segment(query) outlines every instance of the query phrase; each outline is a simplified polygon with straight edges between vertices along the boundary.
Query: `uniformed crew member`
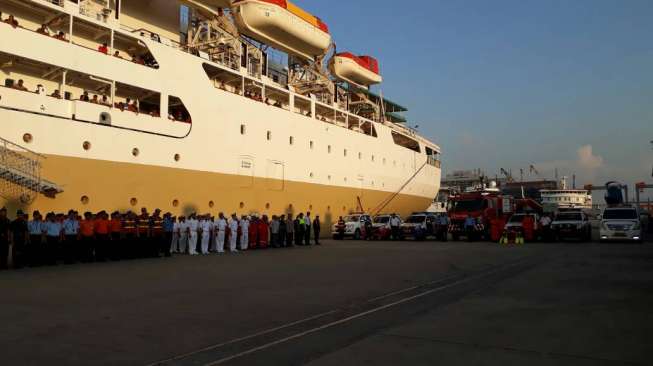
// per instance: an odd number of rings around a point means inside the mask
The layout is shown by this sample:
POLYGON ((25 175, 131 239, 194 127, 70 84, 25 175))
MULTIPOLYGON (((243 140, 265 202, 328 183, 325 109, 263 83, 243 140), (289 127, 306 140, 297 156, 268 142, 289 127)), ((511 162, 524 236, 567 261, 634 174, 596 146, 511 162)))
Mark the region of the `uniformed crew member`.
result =
POLYGON ((310 215, 310 212, 308 212, 307 211, 305 219, 304 244, 306 246, 312 245, 310 243, 311 230, 312 224, 312 219, 310 215))
POLYGON ((137 257, 146 257, 148 254, 148 250, 150 246, 151 234, 151 228, 150 217, 148 213, 146 208, 141 208, 141 214, 138 216, 136 224, 137 230, 137 244, 135 250, 137 254, 137 257))
POLYGON ((150 226, 150 238, 148 256, 153 257, 159 257, 161 252, 164 251, 163 248, 164 235, 163 226, 163 219, 161 216, 161 209, 156 209, 154 213, 150 218, 149 224, 150 226))
POLYGON ((220 212, 216 220, 215 225, 216 235, 217 249, 217 253, 220 254, 224 253, 225 236, 226 234, 227 222, 222 212, 220 212))
POLYGON ((279 222, 278 241, 278 245, 283 248, 287 246, 287 227, 286 216, 282 214, 279 218, 279 222))
POLYGON ((105 211, 101 211, 96 215, 95 222, 95 228, 94 226, 96 243, 95 248, 95 257, 96 261, 105 261, 108 256, 107 254, 111 244, 110 241, 110 224, 108 218, 108 216, 105 211))
POLYGON ((230 252, 234 253, 238 252, 237 246, 238 236, 238 229, 239 225, 237 216, 234 212, 234 214, 232 214, 231 219, 229 223, 230 233, 230 252))
POLYGON ((201 249, 200 253, 203 255, 209 254, 209 247, 210 241, 212 234, 213 226, 211 221, 209 215, 200 216, 202 217, 199 223, 199 227, 201 231, 201 249))
POLYGON ((294 245, 293 241, 294 239, 295 226, 294 222, 293 217, 291 213, 289 213, 287 218, 286 221, 286 246, 289 247, 295 246, 294 245))
POLYGON ((187 252, 189 236, 189 228, 185 216, 181 216, 179 220, 179 230, 180 234, 179 239, 179 253, 184 254, 188 253, 187 252))
POLYGON ((64 263, 71 264, 76 262, 77 258, 76 259, 78 251, 79 253, 78 242, 80 225, 77 219, 77 214, 74 210, 69 210, 67 218, 63 221, 64 241, 64 263))
POLYGON ((32 216, 32 220, 28 221, 29 242, 28 243, 28 259, 29 265, 33 266, 37 266, 42 264, 43 241, 43 231, 45 226, 42 220, 41 215, 39 211, 34 211, 32 216))
POLYGON ((197 255, 198 231, 199 227, 199 223, 195 213, 190 215, 189 221, 187 221, 189 236, 188 244, 189 248, 189 255, 197 255))
POLYGON ((321 224, 320 220, 319 215, 316 215, 315 219, 313 221, 313 225, 314 239, 315 245, 320 245, 319 239, 321 230, 321 224))
POLYGON ((173 227, 171 241, 171 250, 170 248, 171 253, 180 253, 179 249, 180 231, 180 225, 176 217, 172 217, 173 227))
POLYGON ((240 222, 241 235, 240 242, 240 251, 244 251, 248 249, 249 241, 249 220, 247 216, 243 215, 240 222))
POLYGON ((136 256, 135 251, 137 247, 138 237, 137 218, 134 212, 130 211, 124 215, 122 223, 122 244, 120 250, 122 258, 135 258, 136 256))
POLYGON ((303 245, 304 236, 304 232, 305 226, 304 217, 303 213, 300 213, 296 219, 295 221, 297 225, 295 227, 295 243, 298 247, 303 245))
POLYGON ((84 219, 80 223, 80 227, 81 241, 79 247, 81 251, 77 254, 81 260, 85 262, 91 262, 94 260, 95 250, 95 231, 94 233, 95 226, 91 212, 84 212, 84 219))
POLYGON ((120 213, 116 211, 111 214, 110 227, 111 247, 109 250, 109 255, 111 259, 117 260, 121 259, 124 244, 122 236, 122 222, 120 213))
POLYGON ((17 210, 17 218, 11 223, 10 232, 10 244, 13 251, 12 255, 14 268, 21 268, 27 264, 27 241, 29 236, 27 224, 28 220, 27 215, 20 210, 17 210))
POLYGON ((61 223, 56 220, 56 215, 51 212, 46 216, 47 220, 46 225, 46 233, 47 237, 46 246, 46 263, 52 265, 56 264, 57 258, 57 249, 61 240, 62 232, 63 228, 61 223))
POLYGON ((163 228, 164 236, 162 242, 162 250, 163 254, 167 257, 171 257, 171 252, 172 240, 174 229, 174 221, 171 213, 167 212, 163 217, 163 228))

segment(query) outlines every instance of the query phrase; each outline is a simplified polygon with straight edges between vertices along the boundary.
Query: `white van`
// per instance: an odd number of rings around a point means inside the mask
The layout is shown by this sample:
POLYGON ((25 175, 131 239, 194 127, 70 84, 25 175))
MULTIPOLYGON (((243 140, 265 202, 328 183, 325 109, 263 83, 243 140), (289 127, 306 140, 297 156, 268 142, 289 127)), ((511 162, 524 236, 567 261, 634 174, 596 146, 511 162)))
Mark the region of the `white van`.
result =
POLYGON ((600 236, 601 241, 617 240, 624 241, 631 241, 642 242, 644 233, 642 229, 642 225, 640 215, 637 208, 629 206, 619 206, 615 207, 609 207, 605 208, 601 217, 600 236))

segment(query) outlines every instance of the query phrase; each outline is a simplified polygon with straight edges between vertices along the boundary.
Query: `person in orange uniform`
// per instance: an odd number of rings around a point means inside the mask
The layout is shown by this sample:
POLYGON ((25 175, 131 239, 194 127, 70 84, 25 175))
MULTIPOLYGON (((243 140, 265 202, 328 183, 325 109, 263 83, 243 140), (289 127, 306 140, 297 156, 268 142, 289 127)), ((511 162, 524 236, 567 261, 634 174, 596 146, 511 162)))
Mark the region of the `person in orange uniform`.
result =
POLYGON ((121 257, 127 259, 134 258, 135 256, 134 249, 136 245, 137 239, 137 233, 136 218, 135 214, 131 210, 124 215, 122 223, 122 245, 120 249, 121 257))
POLYGON ((148 255, 154 257, 159 257, 160 253, 163 249, 163 219, 161 216, 161 209, 156 209, 149 222, 150 228, 150 237, 148 255))
POLYGON ((96 254, 95 256, 97 261, 105 261, 108 256, 108 249, 110 246, 110 224, 107 213, 103 211, 96 214, 95 225, 95 231, 97 244, 96 245, 96 254))
POLYGON ((146 208, 141 208, 141 215, 139 215, 136 221, 137 233, 137 245, 134 249, 136 253, 137 257, 143 258, 149 255, 148 251, 150 240, 151 235, 150 224, 150 217, 148 213, 146 208))
POLYGON ((121 259, 122 239, 121 240, 122 224, 121 217, 120 213, 116 211, 111 214, 110 227, 111 247, 109 251, 110 259, 117 260, 121 259))
POLYGON ((95 230, 94 232, 95 224, 91 212, 85 212, 84 219, 80 221, 80 242, 81 242, 79 255, 80 259, 84 262, 92 262, 94 257, 95 237, 95 230))

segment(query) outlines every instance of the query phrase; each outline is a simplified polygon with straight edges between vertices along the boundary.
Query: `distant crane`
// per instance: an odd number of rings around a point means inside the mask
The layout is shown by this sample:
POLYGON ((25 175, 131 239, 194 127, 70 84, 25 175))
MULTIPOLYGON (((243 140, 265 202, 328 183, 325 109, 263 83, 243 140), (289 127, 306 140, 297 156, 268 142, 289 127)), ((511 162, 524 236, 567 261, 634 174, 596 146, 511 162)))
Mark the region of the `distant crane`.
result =
POLYGON ((534 164, 531 164, 529 168, 530 170, 529 174, 532 175, 534 174, 539 177, 540 175, 539 171, 536 168, 534 164))
POLYGON ((508 183, 510 183, 514 182, 514 180, 512 176, 508 171, 503 168, 500 168, 500 170, 501 174, 505 176, 507 180, 508 183))

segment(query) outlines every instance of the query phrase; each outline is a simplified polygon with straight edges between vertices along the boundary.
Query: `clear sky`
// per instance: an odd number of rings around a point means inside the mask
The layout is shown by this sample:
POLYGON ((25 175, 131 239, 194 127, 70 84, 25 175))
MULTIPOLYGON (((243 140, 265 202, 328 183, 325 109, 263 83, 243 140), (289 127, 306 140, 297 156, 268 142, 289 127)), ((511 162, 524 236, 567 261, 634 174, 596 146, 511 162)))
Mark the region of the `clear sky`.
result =
POLYGON ((580 185, 586 182, 603 183, 609 179, 617 179, 629 183, 645 180, 652 184, 653 149, 650 143, 653 138, 653 0, 448 0, 424 0, 402 1, 376 0, 295 0, 297 4, 319 16, 329 25, 339 50, 378 56, 385 81, 381 87, 385 96, 409 108, 408 116, 424 135, 432 139, 442 147, 445 173, 450 170, 481 168, 493 176, 500 167, 513 168, 513 174, 533 163, 549 178, 553 178, 553 170, 557 167, 562 175, 577 173, 580 185))

